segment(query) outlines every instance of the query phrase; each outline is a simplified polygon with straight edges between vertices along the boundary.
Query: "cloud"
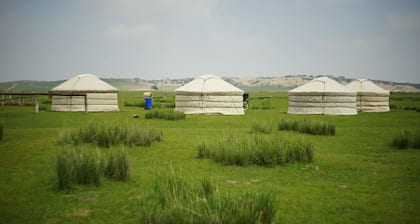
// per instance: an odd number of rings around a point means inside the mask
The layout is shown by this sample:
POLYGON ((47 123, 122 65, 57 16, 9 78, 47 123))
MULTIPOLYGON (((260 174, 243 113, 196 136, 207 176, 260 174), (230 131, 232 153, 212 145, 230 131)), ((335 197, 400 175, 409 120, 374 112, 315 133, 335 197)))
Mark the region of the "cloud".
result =
POLYGON ((388 22, 389 24, 392 28, 409 30, 410 29, 416 29, 420 28, 420 14, 408 14, 406 15, 392 15, 388 17, 388 22))
POLYGON ((121 39, 141 38, 156 31, 158 29, 154 26, 149 24, 141 24, 136 26, 132 26, 122 25, 118 24, 120 25, 114 25, 108 26, 105 30, 105 35, 112 38, 121 39))

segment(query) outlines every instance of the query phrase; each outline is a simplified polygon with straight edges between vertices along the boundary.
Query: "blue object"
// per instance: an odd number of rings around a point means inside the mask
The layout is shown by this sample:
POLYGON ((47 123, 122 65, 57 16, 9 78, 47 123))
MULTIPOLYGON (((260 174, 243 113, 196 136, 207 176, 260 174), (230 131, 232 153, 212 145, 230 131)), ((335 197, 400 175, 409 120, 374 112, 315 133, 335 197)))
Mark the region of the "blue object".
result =
POLYGON ((152 108, 152 98, 150 97, 146 97, 145 100, 145 110, 151 110, 152 108))

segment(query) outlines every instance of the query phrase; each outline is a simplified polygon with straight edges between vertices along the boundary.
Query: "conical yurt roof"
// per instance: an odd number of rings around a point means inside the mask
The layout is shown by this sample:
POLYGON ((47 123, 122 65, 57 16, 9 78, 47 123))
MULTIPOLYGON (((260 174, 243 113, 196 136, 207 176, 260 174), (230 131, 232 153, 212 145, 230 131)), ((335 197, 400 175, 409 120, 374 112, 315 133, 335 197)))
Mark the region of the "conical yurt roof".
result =
POLYGON ((334 80, 327 77, 320 77, 312 80, 302 85, 291 90, 289 90, 289 93, 293 94, 306 93, 318 93, 330 94, 351 95, 355 95, 355 91, 348 89, 339 83, 334 80))
POLYGON ((196 78, 190 82, 180 87, 175 90, 177 93, 204 93, 208 94, 215 93, 215 94, 220 93, 234 93, 242 95, 244 91, 240 89, 225 81, 221 78, 219 76, 211 75, 203 75, 196 78))
POLYGON ((365 93, 372 93, 389 94, 389 91, 382 88, 371 81, 366 79, 358 79, 348 84, 346 87, 351 90, 358 92, 365 93))
POLYGON ((76 92, 118 92, 118 89, 107 83, 103 81, 96 76, 92 74, 80 74, 68 80, 57 86, 50 91, 55 92, 69 92, 67 91, 76 92))

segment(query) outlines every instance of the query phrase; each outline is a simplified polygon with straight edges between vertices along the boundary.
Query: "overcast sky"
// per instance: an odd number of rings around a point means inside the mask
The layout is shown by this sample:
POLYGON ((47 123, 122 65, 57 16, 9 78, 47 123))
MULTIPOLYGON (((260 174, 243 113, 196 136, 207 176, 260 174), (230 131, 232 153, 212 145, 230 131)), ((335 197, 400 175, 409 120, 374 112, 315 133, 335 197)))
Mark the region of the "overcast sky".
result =
POLYGON ((253 0, 72 0, 38 0, 34 1, 0 0, 0 81, 25 80, 63 80, 82 73, 92 73, 104 78, 130 78, 153 79, 191 77, 206 74, 241 77, 296 75, 330 75, 404 82, 420 83, 420 0, 253 0))

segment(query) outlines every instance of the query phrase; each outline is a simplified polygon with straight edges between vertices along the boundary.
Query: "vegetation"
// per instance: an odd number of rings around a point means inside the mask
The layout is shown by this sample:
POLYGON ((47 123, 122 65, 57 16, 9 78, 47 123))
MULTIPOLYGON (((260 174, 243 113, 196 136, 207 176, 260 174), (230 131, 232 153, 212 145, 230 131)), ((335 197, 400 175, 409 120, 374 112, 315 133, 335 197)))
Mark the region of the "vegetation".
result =
POLYGON ((3 139, 3 133, 4 127, 3 123, 0 123, 0 141, 4 140, 3 139))
POLYGON ((157 109, 159 110, 154 109, 156 110, 152 110, 145 113, 145 118, 148 119, 156 119, 175 120, 184 120, 186 117, 186 115, 182 112, 171 110, 163 110, 157 109))
POLYGON ((100 186, 100 177, 102 176, 103 164, 101 160, 97 158, 99 157, 80 149, 62 150, 57 153, 56 164, 56 170, 58 182, 58 190, 67 190, 72 189, 75 185, 84 184, 92 184, 96 186, 100 186))
POLYGON ((301 139, 291 142, 284 140, 280 141, 275 139, 271 140, 257 136, 250 138, 244 139, 230 135, 212 144, 201 142, 198 146, 198 158, 208 158, 225 165, 235 165, 242 166, 255 165, 273 167, 271 166, 280 165, 285 163, 302 162, 312 162, 313 158, 313 145, 301 139))
POLYGON ((123 125, 116 123, 111 124, 105 123, 88 123, 87 125, 83 125, 78 128, 63 131, 55 142, 59 144, 68 144, 79 145, 85 143, 95 143, 101 147, 110 147, 116 145, 123 144, 129 146, 150 146, 153 142, 158 141, 158 142, 163 140, 163 136, 162 132, 156 130, 147 125, 148 126, 140 126, 139 124, 129 123, 123 125))
POLYGON ((418 129, 410 130, 404 129, 400 129, 396 134, 393 139, 393 146, 399 149, 407 149, 409 148, 420 149, 420 130, 418 129))
POLYGON ((272 131, 272 124, 268 122, 262 123, 260 123, 254 122, 251 127, 251 133, 257 133, 270 134, 272 131))
MULTIPOLYGON (((42 111, 33 114, 33 107, 7 106, 0 108, 0 121, 4 121, 4 139, 0 143, 0 211, 1 223, 143 223, 142 210, 146 203, 160 209, 152 186, 171 173, 170 166, 184 175, 182 179, 197 196, 197 200, 204 198, 197 192, 213 189, 213 194, 239 201, 248 194, 258 195, 264 192, 271 192, 270 199, 276 211, 270 223, 420 223, 420 194, 419 171, 420 150, 397 150, 391 145, 397 130, 413 130, 420 127, 419 113, 412 110, 395 110, 385 113, 363 113, 353 116, 287 115, 287 92, 251 92, 250 107, 244 116, 214 116, 195 115, 176 122, 157 119, 145 120, 144 116, 148 111, 141 108, 124 106, 124 100, 133 100, 143 93, 120 91, 119 96, 120 112, 95 113, 42 111), (142 148, 127 145, 99 148, 95 140, 80 147, 97 159, 99 150, 103 163, 103 174, 100 178, 100 188, 93 184, 75 184, 72 191, 57 191, 56 157, 59 150, 80 148, 69 143, 62 147, 50 143, 62 133, 78 129, 90 123, 103 125, 119 124, 119 126, 152 127, 164 134, 164 141, 142 148), (276 143, 285 139, 289 142, 294 142, 303 137, 305 141, 312 143, 314 148, 313 162, 284 163, 273 167, 256 165, 240 166, 226 166, 209 159, 197 159, 197 146, 203 139, 207 146, 214 145, 231 132, 240 141, 257 138, 276 143), (306 119, 335 125, 336 135, 332 137, 302 134, 294 131, 274 131, 270 134, 249 134, 253 122, 278 124, 281 119, 292 120, 306 119), (129 155, 129 181, 121 183, 104 175, 110 154, 121 148, 129 155), (271 110, 252 109, 261 97, 271 96, 271 110), (138 114, 140 119, 132 119, 132 114, 138 114)), ((391 102, 398 105, 419 107, 417 98, 420 94, 402 94, 391 94, 391 102), (396 95, 403 100, 393 100, 396 95)), ((175 97, 173 92, 154 92, 154 97, 175 97)), ((145 214, 151 214, 152 210, 146 210, 145 214)), ((288 155, 283 152, 284 162, 288 155)), ((210 209, 208 214, 217 215, 210 209)), ((218 201, 228 204, 229 200, 218 201)))
POLYGON ((101 177, 104 175, 112 179, 126 181, 129 179, 129 169, 128 154, 123 150, 116 150, 116 152, 113 151, 109 154, 107 164, 102 157, 102 153, 96 150, 96 153, 80 148, 68 148, 59 150, 56 156, 56 171, 58 183, 57 188, 60 190, 71 190, 77 185, 92 185, 99 186, 101 182, 101 177))
POLYGON ((286 120, 284 119, 280 121, 278 126, 278 130, 286 130, 297 131, 303 133, 311 134, 316 135, 335 135, 335 126, 328 123, 321 122, 304 119, 300 120, 286 120))
POLYGON ((117 180, 126 181, 128 180, 130 175, 129 172, 129 168, 130 166, 128 157, 128 153, 124 149, 116 151, 112 150, 109 156, 108 161, 105 167, 105 176, 109 177, 109 178, 117 180))
POLYGON ((272 223, 276 210, 273 197, 270 193, 247 193, 241 196, 233 196, 229 194, 222 194, 210 179, 203 179, 195 185, 174 173, 173 174, 157 178, 152 185, 148 187, 146 195, 141 201, 140 218, 140 223, 212 223, 219 224, 226 223, 238 224, 249 223, 272 223))

